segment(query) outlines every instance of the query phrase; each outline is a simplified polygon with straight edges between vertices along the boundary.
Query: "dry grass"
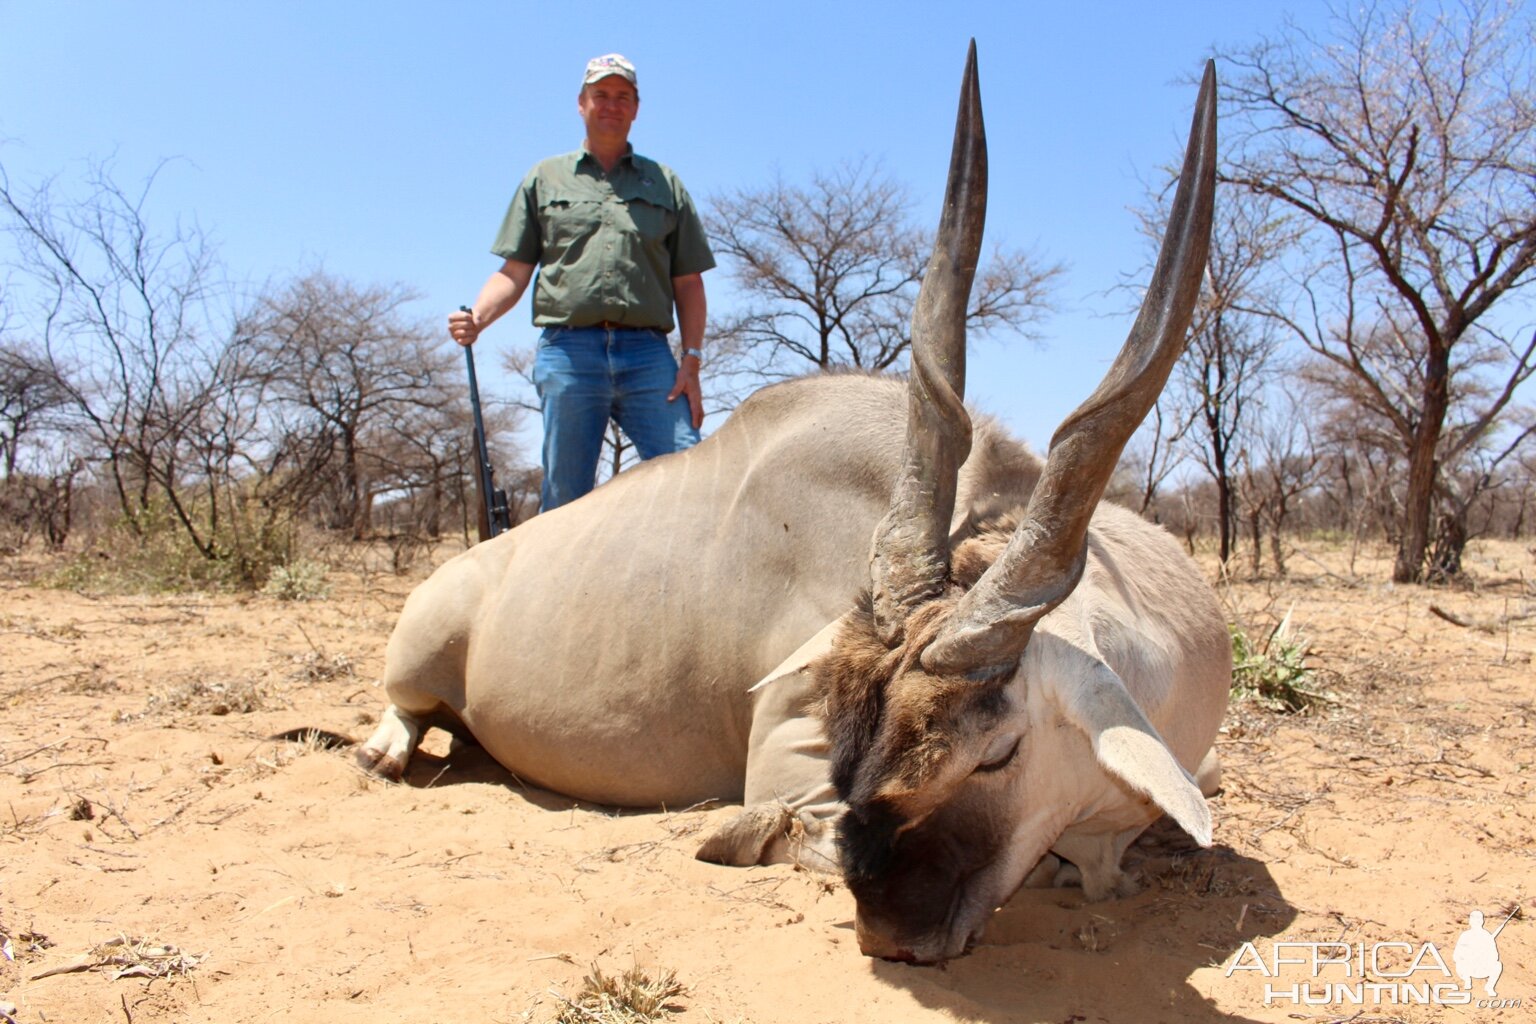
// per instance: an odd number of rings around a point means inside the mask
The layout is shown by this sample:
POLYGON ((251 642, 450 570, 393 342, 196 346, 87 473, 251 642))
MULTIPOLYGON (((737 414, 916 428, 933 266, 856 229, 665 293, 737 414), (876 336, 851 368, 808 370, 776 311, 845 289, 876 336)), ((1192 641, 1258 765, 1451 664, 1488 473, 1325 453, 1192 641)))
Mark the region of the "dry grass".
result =
POLYGON ((555 993, 562 1003, 561 1011, 552 1019, 558 1024, 646 1024, 683 1011, 683 1007, 671 1001, 685 994, 685 990, 670 969, 653 978, 639 966, 633 966, 618 976, 604 974, 597 964, 593 964, 590 973, 584 977, 582 990, 573 1001, 555 993))
POLYGON ((161 978, 187 975, 207 958, 207 954, 187 954, 175 946, 148 939, 120 935, 98 944, 71 964, 46 970, 31 976, 33 980, 64 974, 98 970, 115 980, 128 977, 161 978))
POLYGON ((289 674, 289 678, 294 681, 309 682, 318 682, 355 676, 355 667, 351 658, 345 654, 328 654, 322 650, 316 649, 294 658, 297 668, 289 674))
POLYGON ((285 706, 263 683, 252 680, 208 681, 196 680, 162 692, 151 694, 143 711, 136 715, 120 715, 120 720, 181 713, 220 716, 232 714, 249 714, 285 706))

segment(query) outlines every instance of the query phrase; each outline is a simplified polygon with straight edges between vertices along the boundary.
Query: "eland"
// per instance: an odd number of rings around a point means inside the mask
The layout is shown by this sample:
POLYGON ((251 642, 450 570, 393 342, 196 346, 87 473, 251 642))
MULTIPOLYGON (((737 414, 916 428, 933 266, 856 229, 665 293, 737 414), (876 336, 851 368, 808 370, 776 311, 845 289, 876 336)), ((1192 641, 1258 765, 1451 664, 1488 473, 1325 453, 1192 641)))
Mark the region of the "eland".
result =
POLYGON ((973 43, 965 71, 941 226, 914 312, 909 379, 829 374, 761 389, 698 447, 640 464, 584 497, 452 558, 411 594, 387 648, 384 685, 390 704, 358 758, 371 772, 399 779, 426 726, 465 730, 517 777, 577 799, 621 806, 685 806, 711 799, 743 802, 743 810, 702 843, 699 858, 734 865, 792 861, 843 874, 857 902, 856 931, 865 954, 929 963, 965 953, 996 909, 1023 884, 1080 883, 1091 899, 1130 892, 1119 862, 1128 844, 1164 811, 1204 846, 1211 842, 1212 745, 1226 704, 1231 665, 1228 635, 1212 588, 1167 533, 1101 498, 1123 446, 1157 398, 1183 346, 1207 257, 1215 180, 1215 81, 1207 66, 1167 232, 1138 320, 1102 384, 1057 430, 1044 462, 964 406, 965 312, 981 244, 986 201, 986 150, 973 43))

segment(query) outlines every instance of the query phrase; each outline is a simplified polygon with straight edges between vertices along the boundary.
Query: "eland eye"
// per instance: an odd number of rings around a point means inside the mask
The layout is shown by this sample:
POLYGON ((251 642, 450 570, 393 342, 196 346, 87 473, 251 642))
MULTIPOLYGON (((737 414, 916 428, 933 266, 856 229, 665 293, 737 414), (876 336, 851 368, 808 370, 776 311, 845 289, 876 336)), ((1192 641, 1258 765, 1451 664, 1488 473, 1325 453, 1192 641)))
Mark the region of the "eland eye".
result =
POLYGON ((1002 756, 980 764, 974 769, 974 773, 988 773, 1000 771, 1008 766, 1015 758, 1019 750, 1022 739, 1020 736, 1002 756))

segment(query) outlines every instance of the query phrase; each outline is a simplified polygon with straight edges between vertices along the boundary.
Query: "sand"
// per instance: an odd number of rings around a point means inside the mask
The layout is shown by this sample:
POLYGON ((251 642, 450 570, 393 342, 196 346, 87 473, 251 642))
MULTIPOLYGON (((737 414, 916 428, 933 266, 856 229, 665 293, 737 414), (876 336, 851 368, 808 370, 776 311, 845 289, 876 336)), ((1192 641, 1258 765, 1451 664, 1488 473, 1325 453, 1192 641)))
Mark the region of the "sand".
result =
POLYGON ((1536 549, 1511 543, 1473 546, 1470 588, 1390 587, 1383 552, 1361 557, 1350 574, 1346 552, 1305 550, 1292 555, 1293 578, 1220 585, 1231 615, 1262 635, 1287 613, 1308 638, 1331 700, 1301 716, 1234 704, 1218 745, 1225 767, 1213 848, 1202 850, 1164 819, 1126 855, 1144 887, 1132 898, 1087 904, 1078 890, 1022 891, 1000 910, 973 954, 940 967, 911 967, 862 957, 852 932, 853 900, 839 880, 783 866, 734 870, 693 860, 699 839, 736 813, 730 805, 618 812, 527 787, 474 748, 450 749, 448 737, 433 733, 402 784, 385 784, 354 769, 348 751, 267 738, 298 726, 363 737, 383 708, 378 680, 386 638, 414 577, 337 569, 329 598, 311 603, 211 595, 87 596, 37 585, 46 563, 17 557, 0 564, 0 960, 0 1022, 320 1021, 324 1022, 551 1021, 592 972, 673 972, 683 991, 667 1001, 677 1022, 1380 1020, 1529 1020, 1536 1011, 1536 929, 1522 913, 1536 887, 1536 617, 1536 549), (1293 985, 1338 1000, 1345 968, 1272 963, 1332 941, 1377 957, 1377 976, 1422 961, 1410 982, 1451 982, 1421 960, 1428 942, 1446 963, 1474 908, 1492 925, 1516 912, 1496 941, 1504 968, 1497 996, 1518 1006, 1472 1007, 1291 1002, 1293 985))

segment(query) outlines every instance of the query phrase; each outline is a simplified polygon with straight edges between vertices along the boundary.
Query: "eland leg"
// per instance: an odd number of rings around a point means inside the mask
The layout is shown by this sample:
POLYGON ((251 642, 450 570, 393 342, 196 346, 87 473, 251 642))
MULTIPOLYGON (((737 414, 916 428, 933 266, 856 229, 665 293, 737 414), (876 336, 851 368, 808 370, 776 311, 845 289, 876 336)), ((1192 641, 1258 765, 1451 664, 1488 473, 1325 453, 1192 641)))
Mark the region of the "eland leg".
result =
POLYGON ((357 750, 356 761, 364 770, 391 781, 400 781, 425 729, 442 725, 456 732, 468 732, 462 724, 469 614, 479 590, 470 565, 461 559, 447 563, 410 596, 386 648, 383 687, 390 703, 373 735, 357 750), (449 601, 444 592, 471 600, 449 601))
MULTIPOLYGON (((764 728, 754 723, 748 760, 743 811, 704 841, 696 855, 701 860, 736 866, 789 863, 828 873, 838 872, 835 823, 844 810, 829 779, 826 759, 827 747, 818 720, 805 716, 775 722, 764 728)), ((784 678, 773 685, 795 685, 784 678)))
POLYGON ((742 812, 703 842, 697 854, 699 860, 738 866, 787 862, 831 874, 839 871, 835 826, 844 809, 829 778, 828 745, 819 720, 810 707, 815 695, 808 661, 828 642, 833 626, 827 628, 754 688, 756 696, 749 745, 742 812))
POLYGON ((382 715, 379 726, 366 742, 357 750, 355 757, 359 766, 369 773, 391 781, 401 781, 406 766, 419 743, 425 723, 425 716, 413 714, 392 703, 382 715))
POLYGON ((1139 892, 1139 884, 1121 869, 1121 861, 1125 851, 1146 827, 1144 823, 1120 832, 1064 833, 1052 847, 1051 851, 1070 863, 1062 864, 1054 879, 1055 887, 1081 886, 1088 900, 1099 901, 1114 897, 1129 897, 1139 892))
POLYGON ((1204 756, 1197 769, 1195 775, 1197 785, 1202 795, 1208 797, 1215 796, 1220 790, 1222 773, 1220 761, 1214 745, 1204 756))

